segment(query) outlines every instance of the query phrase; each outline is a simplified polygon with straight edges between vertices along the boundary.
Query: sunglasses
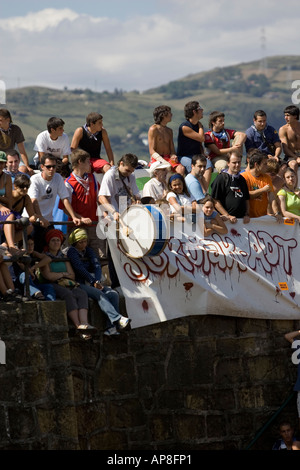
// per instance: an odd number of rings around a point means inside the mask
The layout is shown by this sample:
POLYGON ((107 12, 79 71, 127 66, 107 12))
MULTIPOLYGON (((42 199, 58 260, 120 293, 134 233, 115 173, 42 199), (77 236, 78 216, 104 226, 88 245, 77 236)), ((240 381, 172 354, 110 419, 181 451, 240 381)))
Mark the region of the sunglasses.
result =
POLYGON ((18 185, 20 186, 16 186, 19 187, 21 189, 29 189, 29 185, 18 185))

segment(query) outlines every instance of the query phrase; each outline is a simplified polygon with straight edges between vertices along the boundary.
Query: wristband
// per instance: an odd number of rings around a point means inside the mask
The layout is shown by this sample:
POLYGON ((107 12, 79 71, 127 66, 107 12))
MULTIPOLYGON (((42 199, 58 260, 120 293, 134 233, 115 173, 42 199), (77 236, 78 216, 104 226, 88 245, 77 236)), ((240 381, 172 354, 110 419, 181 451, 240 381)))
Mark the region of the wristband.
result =
POLYGON ((163 162, 165 161, 161 155, 156 152, 155 151, 152 155, 152 159, 153 158, 157 161, 163 162))

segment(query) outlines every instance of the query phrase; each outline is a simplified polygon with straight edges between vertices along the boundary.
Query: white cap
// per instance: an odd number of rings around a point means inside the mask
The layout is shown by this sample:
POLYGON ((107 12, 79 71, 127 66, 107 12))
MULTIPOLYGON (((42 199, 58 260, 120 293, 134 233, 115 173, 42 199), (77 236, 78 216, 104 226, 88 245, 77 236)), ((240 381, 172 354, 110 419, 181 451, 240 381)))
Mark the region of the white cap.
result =
POLYGON ((156 161, 152 163, 150 167, 150 172, 151 178, 154 175, 154 171, 160 169, 170 169, 171 167, 171 165, 167 162, 156 161))

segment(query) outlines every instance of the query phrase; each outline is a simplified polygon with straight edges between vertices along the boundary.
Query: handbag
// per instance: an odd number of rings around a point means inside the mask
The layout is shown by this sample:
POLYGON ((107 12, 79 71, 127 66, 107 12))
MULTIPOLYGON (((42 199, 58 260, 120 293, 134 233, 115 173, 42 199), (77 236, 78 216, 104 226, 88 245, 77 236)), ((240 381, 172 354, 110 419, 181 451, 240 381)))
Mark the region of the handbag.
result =
POLYGON ((79 283, 70 279, 66 278, 62 278, 58 280, 57 279, 56 283, 61 286, 63 287, 72 288, 79 286, 79 283))

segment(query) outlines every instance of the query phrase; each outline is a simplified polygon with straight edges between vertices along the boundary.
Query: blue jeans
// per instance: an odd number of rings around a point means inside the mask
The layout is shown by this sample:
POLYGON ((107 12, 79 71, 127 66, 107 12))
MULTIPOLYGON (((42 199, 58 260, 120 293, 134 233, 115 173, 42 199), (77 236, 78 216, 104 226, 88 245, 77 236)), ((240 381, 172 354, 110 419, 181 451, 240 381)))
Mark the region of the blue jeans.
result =
MULTIPOLYGON (((32 278, 33 277, 29 276, 29 292, 31 297, 36 293, 40 291, 41 291, 44 296, 47 300, 54 301, 56 300, 56 296, 55 291, 52 285, 47 283, 43 284, 35 283, 32 278)), ((23 286, 25 283, 25 272, 22 272, 19 277, 19 281, 23 286)))
POLYGON ((121 317, 121 314, 119 312, 119 296, 117 292, 107 287, 105 287, 101 290, 83 283, 80 283, 80 287, 87 292, 89 298, 96 300, 102 312, 107 315, 109 321, 107 327, 112 326, 114 322, 118 321, 121 317))

